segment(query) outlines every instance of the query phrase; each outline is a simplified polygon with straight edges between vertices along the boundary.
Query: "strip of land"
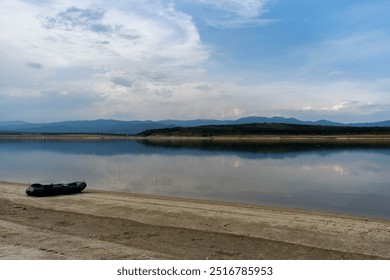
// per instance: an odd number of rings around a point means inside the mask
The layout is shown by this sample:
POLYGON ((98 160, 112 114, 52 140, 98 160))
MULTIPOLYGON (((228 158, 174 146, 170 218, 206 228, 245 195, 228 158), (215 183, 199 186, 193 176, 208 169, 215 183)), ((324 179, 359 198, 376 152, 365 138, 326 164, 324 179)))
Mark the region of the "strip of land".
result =
POLYGON ((83 193, 75 195, 35 198, 26 196, 25 191, 27 185, 14 183, 0 182, 0 259, 203 259, 390 259, 390 220, 348 216, 306 211, 188 199, 105 192, 88 189, 83 193))
POLYGON ((98 134, 63 134, 59 133, 49 134, 8 134, 0 133, 0 141, 73 141, 97 141, 126 140, 154 142, 193 142, 204 141, 222 143, 236 142, 251 143, 276 143, 285 144, 292 143, 315 144, 353 144, 390 146, 390 134, 375 135, 359 134, 318 135, 314 134, 296 135, 279 135, 275 134, 263 135, 226 135, 204 136, 194 135, 190 136, 164 135, 138 136, 98 134))

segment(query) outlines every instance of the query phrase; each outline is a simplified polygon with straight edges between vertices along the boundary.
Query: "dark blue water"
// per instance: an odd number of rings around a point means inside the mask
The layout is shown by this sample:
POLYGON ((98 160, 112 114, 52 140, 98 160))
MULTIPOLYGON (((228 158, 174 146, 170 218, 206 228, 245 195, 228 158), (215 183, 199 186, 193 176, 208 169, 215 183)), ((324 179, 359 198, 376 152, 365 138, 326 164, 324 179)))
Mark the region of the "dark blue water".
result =
POLYGON ((0 180, 4 181, 52 183, 85 180, 90 188, 114 191, 210 199, 265 205, 269 205, 390 218, 390 148, 385 146, 335 145, 288 144, 260 144, 199 142, 146 142, 124 141, 80 142, 46 141, 0 141, 0 180))

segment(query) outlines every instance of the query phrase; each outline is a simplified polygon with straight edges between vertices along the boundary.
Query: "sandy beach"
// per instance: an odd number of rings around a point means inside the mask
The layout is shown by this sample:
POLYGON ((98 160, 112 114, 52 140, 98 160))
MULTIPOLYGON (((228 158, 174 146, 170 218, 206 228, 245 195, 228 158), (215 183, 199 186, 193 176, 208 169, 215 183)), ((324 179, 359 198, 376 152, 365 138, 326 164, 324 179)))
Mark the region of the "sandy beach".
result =
POLYGON ((390 220, 349 216, 317 212, 189 199, 128 194, 98 191, 89 186, 83 193, 75 195, 35 198, 25 195, 26 184, 0 182, 0 259, 168 259, 390 259, 390 220))

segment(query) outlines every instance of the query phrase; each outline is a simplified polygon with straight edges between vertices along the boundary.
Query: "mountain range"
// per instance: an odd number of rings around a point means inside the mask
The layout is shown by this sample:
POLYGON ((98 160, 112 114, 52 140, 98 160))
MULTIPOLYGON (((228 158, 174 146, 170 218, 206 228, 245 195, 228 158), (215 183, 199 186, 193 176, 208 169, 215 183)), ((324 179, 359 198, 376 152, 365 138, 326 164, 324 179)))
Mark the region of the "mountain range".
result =
POLYGON ((342 123, 325 120, 314 121, 304 121, 293 118, 275 117, 246 117, 235 120, 221 120, 207 119, 185 120, 171 120, 149 121, 142 121, 138 120, 132 121, 124 121, 108 119, 69 121, 42 123, 30 123, 22 121, 0 121, 0 133, 91 133, 114 134, 121 134, 134 135, 150 129, 157 129, 177 127, 193 127, 207 125, 227 125, 257 123, 278 123, 289 124, 310 125, 333 126, 362 127, 390 127, 390 120, 381 122, 363 123, 342 123))

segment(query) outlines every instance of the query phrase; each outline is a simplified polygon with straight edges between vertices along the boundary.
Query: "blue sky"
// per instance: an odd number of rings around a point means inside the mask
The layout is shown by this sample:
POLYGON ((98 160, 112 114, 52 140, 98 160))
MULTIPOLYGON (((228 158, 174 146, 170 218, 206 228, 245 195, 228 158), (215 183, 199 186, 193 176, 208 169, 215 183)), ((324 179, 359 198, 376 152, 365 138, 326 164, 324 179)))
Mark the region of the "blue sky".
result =
POLYGON ((309 0, 174 0, 170 1, 144 0, 83 1, 65 0, 6 0, 0 2, 0 89, 0 120, 22 120, 34 122, 107 118, 130 120, 192 119, 199 118, 234 119, 247 116, 275 116, 294 117, 306 120, 326 119, 344 122, 378 121, 390 119, 390 23, 387 14, 390 9, 390 1, 374 0, 313 1, 309 0))

